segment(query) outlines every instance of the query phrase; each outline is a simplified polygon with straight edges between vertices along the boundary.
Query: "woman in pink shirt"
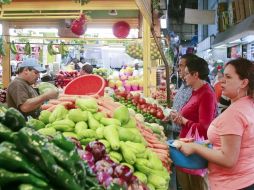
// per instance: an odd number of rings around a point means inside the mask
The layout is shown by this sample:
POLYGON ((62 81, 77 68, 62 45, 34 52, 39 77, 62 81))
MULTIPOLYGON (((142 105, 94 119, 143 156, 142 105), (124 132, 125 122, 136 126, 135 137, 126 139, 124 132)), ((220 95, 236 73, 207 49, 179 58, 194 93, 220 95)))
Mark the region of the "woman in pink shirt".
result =
POLYGON ((222 94, 230 98, 232 103, 225 111, 212 122, 208 130, 208 138, 214 149, 210 149, 195 143, 185 143, 181 141, 177 141, 176 144, 180 151, 187 155, 197 153, 209 161, 208 167, 209 171, 208 175, 210 188, 212 190, 237 190, 241 189, 246 190, 254 190, 254 64, 246 59, 238 58, 238 59, 230 61, 226 64, 224 72, 224 77, 222 81, 222 94))

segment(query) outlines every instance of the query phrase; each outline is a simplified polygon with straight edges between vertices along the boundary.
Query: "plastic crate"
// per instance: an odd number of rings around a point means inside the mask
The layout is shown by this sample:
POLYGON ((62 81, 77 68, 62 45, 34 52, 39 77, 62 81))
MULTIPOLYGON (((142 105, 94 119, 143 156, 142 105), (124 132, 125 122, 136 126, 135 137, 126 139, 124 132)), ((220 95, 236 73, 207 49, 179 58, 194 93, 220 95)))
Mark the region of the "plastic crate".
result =
POLYGON ((104 94, 105 82, 104 78, 100 77, 99 75, 95 75, 91 74, 92 75, 84 75, 76 78, 67 84, 67 85, 64 90, 64 94, 77 95, 93 95, 97 94, 101 96, 105 95, 104 94))

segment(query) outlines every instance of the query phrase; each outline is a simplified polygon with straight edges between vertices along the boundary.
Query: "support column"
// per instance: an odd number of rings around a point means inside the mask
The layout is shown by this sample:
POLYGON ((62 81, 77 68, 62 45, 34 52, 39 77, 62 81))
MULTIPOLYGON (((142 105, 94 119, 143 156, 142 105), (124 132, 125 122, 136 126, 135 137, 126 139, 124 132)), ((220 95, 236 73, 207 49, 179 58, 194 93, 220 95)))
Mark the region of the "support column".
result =
POLYGON ((3 87, 6 88, 7 88, 10 82, 11 76, 10 56, 10 44, 9 27, 9 23, 7 21, 3 21, 2 24, 3 38, 3 42, 6 53, 6 54, 7 55, 3 56, 2 63, 3 72, 2 77, 3 87))
POLYGON ((143 19, 143 82, 144 86, 143 87, 144 91, 144 95, 148 97, 150 94, 150 87, 151 75, 150 77, 151 67, 150 51, 151 43, 151 37, 150 26, 146 19, 144 17, 143 19))

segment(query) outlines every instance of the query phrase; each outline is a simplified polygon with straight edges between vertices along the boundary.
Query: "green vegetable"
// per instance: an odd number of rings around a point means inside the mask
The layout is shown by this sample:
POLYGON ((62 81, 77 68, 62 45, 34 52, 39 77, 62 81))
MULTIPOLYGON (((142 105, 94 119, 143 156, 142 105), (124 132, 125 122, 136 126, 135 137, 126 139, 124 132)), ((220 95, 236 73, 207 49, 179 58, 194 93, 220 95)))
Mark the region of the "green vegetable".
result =
POLYGON ((104 129, 103 134, 104 132, 104 137, 110 144, 112 149, 114 150, 118 150, 120 146, 119 136, 118 133, 117 129, 113 126, 106 126, 104 129))
POLYGON ((1 144, 0 147, 0 167, 9 170, 16 172, 14 171, 19 171, 28 172, 39 178, 44 178, 44 176, 38 168, 30 162, 27 159, 23 154, 15 150, 10 149, 4 145, 1 144))
POLYGON ((16 173, 8 171, 4 169, 0 168, 0 186, 5 186, 3 185, 11 183, 19 181, 20 182, 29 183, 39 187, 47 187, 47 183, 41 179, 34 176, 34 175, 27 173, 16 173))
POLYGON ((131 117, 130 117, 129 121, 126 123, 122 125, 122 127, 127 128, 136 128, 136 122, 135 118, 131 117))
POLYGON ((81 121, 77 123, 76 122, 75 129, 75 133, 78 134, 85 129, 89 128, 88 127, 86 123, 87 122, 81 121))
POLYGON ((124 159, 127 163, 132 165, 136 162, 136 158, 135 154, 132 150, 127 147, 125 143, 121 141, 120 144, 121 151, 124 159))
POLYGON ((106 149, 110 149, 110 144, 107 140, 101 139, 100 138, 99 142, 103 143, 106 148, 106 149))
POLYGON ((80 142, 82 145, 86 145, 90 143, 91 142, 95 141, 97 139, 95 138, 83 138, 85 139, 81 139, 80 142))
POLYGON ((136 135, 138 135, 132 132, 132 131, 127 128, 119 127, 118 129, 119 137, 120 141, 133 141, 135 138, 136 135))
POLYGON ((49 122, 52 123, 55 121, 61 120, 65 118, 68 112, 68 111, 63 105, 60 105, 56 106, 56 107, 49 117, 49 122))
POLYGON ((106 117, 104 113, 100 112, 96 112, 98 113, 94 113, 93 115, 96 120, 99 121, 103 118, 106 117))
POLYGON ((78 139, 79 139, 77 134, 72 132, 63 132, 63 136, 66 137, 72 137, 78 139))
POLYGON ((100 127, 96 129, 96 135, 98 139, 103 139, 104 137, 104 127, 100 127))
POLYGON ((32 118, 28 120, 27 123, 28 126, 35 129, 36 130, 37 130, 41 129, 45 127, 45 125, 42 121, 32 118))
POLYGON ((157 155, 158 154, 153 153, 155 152, 149 151, 148 156, 150 164, 151 164, 150 167, 157 170, 163 169, 163 165, 161 161, 157 155))
POLYGON ((68 118, 73 121, 75 122, 86 121, 87 121, 88 117, 87 112, 82 111, 79 109, 71 109, 68 114, 68 118))
POLYGON ((119 162, 122 161, 123 158, 121 154, 115 151, 111 151, 109 154, 110 158, 114 158, 115 159, 119 162))
POLYGON ((135 176, 142 182, 146 184, 147 184, 147 176, 144 174, 140 172, 134 172, 134 176, 135 176))
POLYGON ((7 140, 7 141, 11 140, 11 136, 13 132, 8 128, 1 123, 0 124, 0 142, 7 140))
POLYGON ((152 184, 155 188, 163 188, 167 186, 167 182, 163 177, 156 175, 150 174, 148 177, 148 183, 152 184))
POLYGON ((53 141, 54 145, 55 144, 64 150, 68 152, 69 152, 75 148, 75 144, 69 140, 68 140, 64 137, 62 133, 57 133, 54 137, 52 141, 53 141))
POLYGON ((53 137, 56 133, 56 129, 52 127, 48 128, 43 128, 38 130, 39 133, 46 136, 52 136, 53 137))
POLYGON ((152 184, 148 183, 147 186, 149 189, 150 190, 155 190, 155 188, 152 184))
POLYGON ((89 111, 88 116, 88 124, 89 128, 95 130, 99 127, 100 127, 100 124, 96 119, 95 120, 93 116, 89 111))
POLYGON ((58 90, 53 84, 46 82, 40 82, 38 86, 39 92, 39 94, 43 94, 48 91, 53 89, 54 90, 58 90))
POLYGON ((130 117, 130 115, 127 107, 123 106, 118 107, 116 110, 115 110, 113 114, 113 118, 117 119, 122 123, 120 124, 125 124, 129 121, 130 117))
POLYGON ((49 118, 51 114, 51 112, 47 110, 42 110, 44 111, 41 111, 38 119, 44 123, 44 124, 48 124, 49 122, 49 118))
POLYGON ((72 121, 68 119, 64 119, 62 120, 56 121, 52 123, 52 128, 53 126, 56 130, 64 132, 69 132, 74 131, 75 123, 72 121))
POLYGON ((103 118, 105 117, 101 118, 100 123, 101 123, 106 126, 110 125, 114 125, 121 126, 121 122, 119 120, 112 118, 103 118))
POLYGON ((77 99, 75 103, 75 105, 84 111, 89 111, 93 113, 96 113, 98 110, 98 105, 95 99, 89 98, 91 99, 87 98, 85 99, 77 99))
POLYGON ((19 111, 14 108, 8 108, 3 119, 2 123, 9 128, 14 131, 18 131, 18 130, 26 125, 26 121, 24 117, 19 111))
POLYGON ((127 146, 136 154, 144 153, 146 151, 146 147, 144 145, 140 143, 136 143, 128 141, 125 142, 126 146, 127 146))
POLYGON ((47 190, 44 188, 36 187, 36 186, 29 184, 22 184, 20 185, 19 185, 18 189, 21 190, 47 190))
POLYGON ((85 129, 81 131, 77 134, 78 138, 78 139, 89 138, 96 138, 96 132, 94 130, 90 129, 85 129))

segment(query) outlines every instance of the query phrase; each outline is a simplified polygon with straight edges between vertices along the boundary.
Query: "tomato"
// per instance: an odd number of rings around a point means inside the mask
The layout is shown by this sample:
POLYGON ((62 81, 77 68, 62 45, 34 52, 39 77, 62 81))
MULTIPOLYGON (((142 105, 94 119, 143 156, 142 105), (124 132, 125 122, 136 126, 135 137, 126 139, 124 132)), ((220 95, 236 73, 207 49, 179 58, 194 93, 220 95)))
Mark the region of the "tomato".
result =
POLYGON ((137 93, 133 95, 133 99, 138 100, 139 100, 140 96, 140 95, 141 94, 137 93))
POLYGON ((164 115, 162 111, 158 111, 156 114, 156 117, 159 119, 163 119, 164 117, 164 115))
POLYGON ((128 93, 126 97, 129 101, 130 100, 134 97, 133 96, 130 92, 129 95, 128 93))
POLYGON ((152 115, 156 114, 156 109, 152 108, 151 107, 150 112, 152 115))
POLYGON ((139 98, 138 102, 141 104, 146 104, 146 100, 143 98, 139 98))

